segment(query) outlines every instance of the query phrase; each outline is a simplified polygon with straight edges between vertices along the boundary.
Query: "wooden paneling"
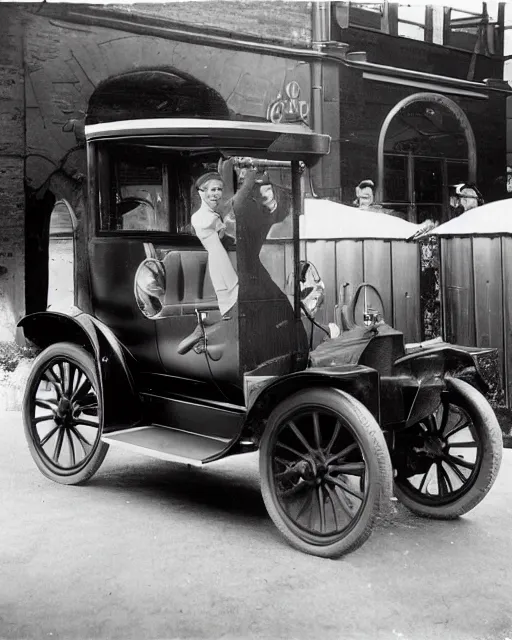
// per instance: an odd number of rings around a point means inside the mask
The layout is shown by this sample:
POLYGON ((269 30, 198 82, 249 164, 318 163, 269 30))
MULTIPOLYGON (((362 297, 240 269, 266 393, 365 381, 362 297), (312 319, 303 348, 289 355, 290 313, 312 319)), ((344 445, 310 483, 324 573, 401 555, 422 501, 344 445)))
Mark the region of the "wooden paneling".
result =
MULTIPOLYGON (((267 244, 264 244, 259 254, 261 262, 276 284, 283 290, 284 290, 286 279, 286 275, 285 271, 286 267, 285 256, 285 244, 271 243, 267 244)), ((293 256, 293 248, 290 246, 291 255, 293 256)))
POLYGON ((503 305, 501 267, 501 245, 500 238, 474 237, 473 242, 473 272, 475 299, 475 328, 476 346, 483 347, 494 347, 500 350, 500 362, 503 363, 503 305))
POLYGON ((363 280, 364 269, 363 266, 363 241, 351 240, 338 240, 336 244, 337 282, 337 304, 348 304, 357 287, 363 280))
POLYGON ((391 283, 391 243, 381 240, 365 240, 363 253, 364 269, 364 281, 376 287, 379 292, 384 304, 384 318, 388 324, 392 324, 393 320, 393 307, 391 283))
MULTIPOLYGON (((404 333, 406 342, 415 342, 421 340, 419 274, 419 252, 417 244, 398 240, 394 241, 372 240, 344 240, 331 240, 301 241, 301 259, 306 259, 315 265, 326 287, 324 304, 317 317, 318 322, 325 324, 335 321, 334 309, 336 304, 349 304, 359 284, 367 282, 375 286, 382 297, 385 308, 385 321, 404 333)), ((270 243, 264 245, 260 254, 261 261, 274 280, 280 287, 284 287, 293 267, 293 252, 291 241, 282 244, 270 243)))
POLYGON ((444 310, 445 339, 449 342, 462 345, 475 345, 475 317, 471 238, 451 238, 442 240, 441 244, 442 250, 442 282, 444 310))
POLYGON ((306 256, 308 261, 312 263, 317 269, 325 285, 325 300, 323 305, 316 316, 316 321, 322 324, 327 324, 334 321, 334 307, 336 303, 336 272, 335 241, 331 240, 314 240, 306 242, 306 256))
POLYGON ((393 327, 403 332, 407 342, 416 342, 421 340, 420 304, 419 299, 419 254, 417 244, 403 241, 396 241, 391 244, 391 262, 393 309, 393 327))
POLYGON ((503 261, 502 259, 503 289, 503 298, 504 358, 504 384, 507 406, 511 407, 512 399, 512 237, 503 237, 501 240, 503 261))

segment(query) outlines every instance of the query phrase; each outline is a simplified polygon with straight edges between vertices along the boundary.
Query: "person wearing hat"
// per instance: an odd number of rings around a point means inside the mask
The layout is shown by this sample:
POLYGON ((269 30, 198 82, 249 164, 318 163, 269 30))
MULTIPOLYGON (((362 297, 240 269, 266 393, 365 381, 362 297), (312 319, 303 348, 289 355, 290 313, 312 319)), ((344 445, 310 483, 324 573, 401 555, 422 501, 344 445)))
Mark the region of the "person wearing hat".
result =
POLYGON ((238 277, 228 254, 221 241, 226 231, 226 226, 219 212, 224 187, 224 183, 219 173, 215 172, 209 172, 198 178, 195 185, 201 199, 201 207, 191 216, 191 224, 196 234, 208 253, 208 267, 213 286, 215 290, 221 315, 225 316, 237 301, 238 293, 238 277))
POLYGON ((367 179, 360 182, 355 188, 356 198, 353 204, 359 208, 364 209, 370 209, 374 204, 374 191, 375 185, 372 180, 367 179))
POLYGON ((365 179, 358 184, 355 189, 356 197, 353 203, 353 205, 361 209, 391 215, 395 217, 401 217, 400 213, 392 209, 389 209, 375 202, 375 183, 370 179, 365 179))
POLYGON ((449 191, 450 201, 451 217, 455 217, 469 210, 477 207, 483 204, 483 199, 476 186, 468 183, 459 183, 451 186, 449 191))
MULTIPOLYGON (((208 253, 208 269, 217 299, 222 320, 227 320, 231 319, 230 313, 237 302, 239 285, 237 274, 222 241, 226 233, 226 226, 219 212, 224 188, 224 181, 218 172, 207 172, 196 180, 195 185, 201 200, 201 206, 191 217, 191 224, 197 236, 208 253)), ((178 345, 178 353, 183 355, 189 352, 203 337, 203 328, 198 325, 195 330, 178 345)), ((214 327, 208 327, 207 334, 212 332, 214 327)))

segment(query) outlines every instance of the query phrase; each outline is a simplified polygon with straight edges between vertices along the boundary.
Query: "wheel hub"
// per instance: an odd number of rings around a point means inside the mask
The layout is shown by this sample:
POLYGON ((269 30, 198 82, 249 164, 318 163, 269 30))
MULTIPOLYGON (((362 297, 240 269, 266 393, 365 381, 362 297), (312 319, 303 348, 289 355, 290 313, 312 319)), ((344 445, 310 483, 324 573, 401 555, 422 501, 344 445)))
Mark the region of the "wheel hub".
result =
POLYGON ((72 417, 72 406, 70 400, 66 397, 62 396, 60 399, 56 410, 54 419, 56 423, 60 426, 65 425, 72 417))
POLYGON ((438 458, 443 456, 445 448, 445 444, 441 438, 432 436, 428 436, 423 443, 422 447, 414 447, 414 451, 418 453, 424 453, 427 457, 432 458, 438 458))

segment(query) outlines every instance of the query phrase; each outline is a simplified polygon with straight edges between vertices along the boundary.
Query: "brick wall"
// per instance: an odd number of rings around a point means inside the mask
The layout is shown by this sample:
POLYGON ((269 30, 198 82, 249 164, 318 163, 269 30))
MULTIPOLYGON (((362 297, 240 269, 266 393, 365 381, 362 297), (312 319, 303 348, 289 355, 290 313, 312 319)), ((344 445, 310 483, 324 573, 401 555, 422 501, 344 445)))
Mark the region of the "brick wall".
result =
POLYGON ((137 4, 112 5, 105 7, 124 12, 155 16, 197 27, 226 29, 242 36, 260 37, 282 43, 304 46, 311 43, 311 2, 298 2, 278 0, 208 0, 189 2, 167 2, 160 4, 137 4))
POLYGON ((2 27, 2 37, 0 41, 0 210, 1 214, 0 237, 0 340, 9 340, 15 338, 15 323, 24 313, 24 186, 23 182, 24 166, 23 160, 24 148, 24 83, 22 57, 22 28, 21 15, 15 7, 0 7, 0 23, 2 27))

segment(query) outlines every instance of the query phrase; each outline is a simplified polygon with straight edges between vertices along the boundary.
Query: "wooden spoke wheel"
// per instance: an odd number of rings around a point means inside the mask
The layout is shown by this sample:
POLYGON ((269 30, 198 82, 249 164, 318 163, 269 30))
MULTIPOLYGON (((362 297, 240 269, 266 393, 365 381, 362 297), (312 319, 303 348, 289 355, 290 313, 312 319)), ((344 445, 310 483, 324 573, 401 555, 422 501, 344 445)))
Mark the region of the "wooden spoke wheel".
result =
POLYGON ((393 461, 396 470, 395 491, 397 499, 413 512, 422 516, 441 519, 453 519, 473 509, 488 493, 498 473, 502 454, 502 437, 499 425, 492 409, 482 395, 473 387, 461 380, 447 379, 448 390, 442 394, 441 403, 437 411, 426 419, 397 435, 393 461))
POLYGON ((101 441, 102 427, 102 408, 94 362, 91 356, 83 349, 71 343, 57 343, 47 348, 36 358, 27 383, 23 406, 23 413, 25 432, 31 454, 37 466, 46 477, 63 484, 78 484, 90 479, 101 465, 109 446, 101 441))
POLYGON ((260 468, 263 497, 269 514, 280 531, 291 544, 302 551, 324 557, 336 557, 355 549, 367 539, 383 506, 391 497, 392 471, 387 446, 379 426, 366 408, 346 393, 333 389, 318 388, 299 392, 281 403, 270 416, 262 439, 260 451, 260 468))

